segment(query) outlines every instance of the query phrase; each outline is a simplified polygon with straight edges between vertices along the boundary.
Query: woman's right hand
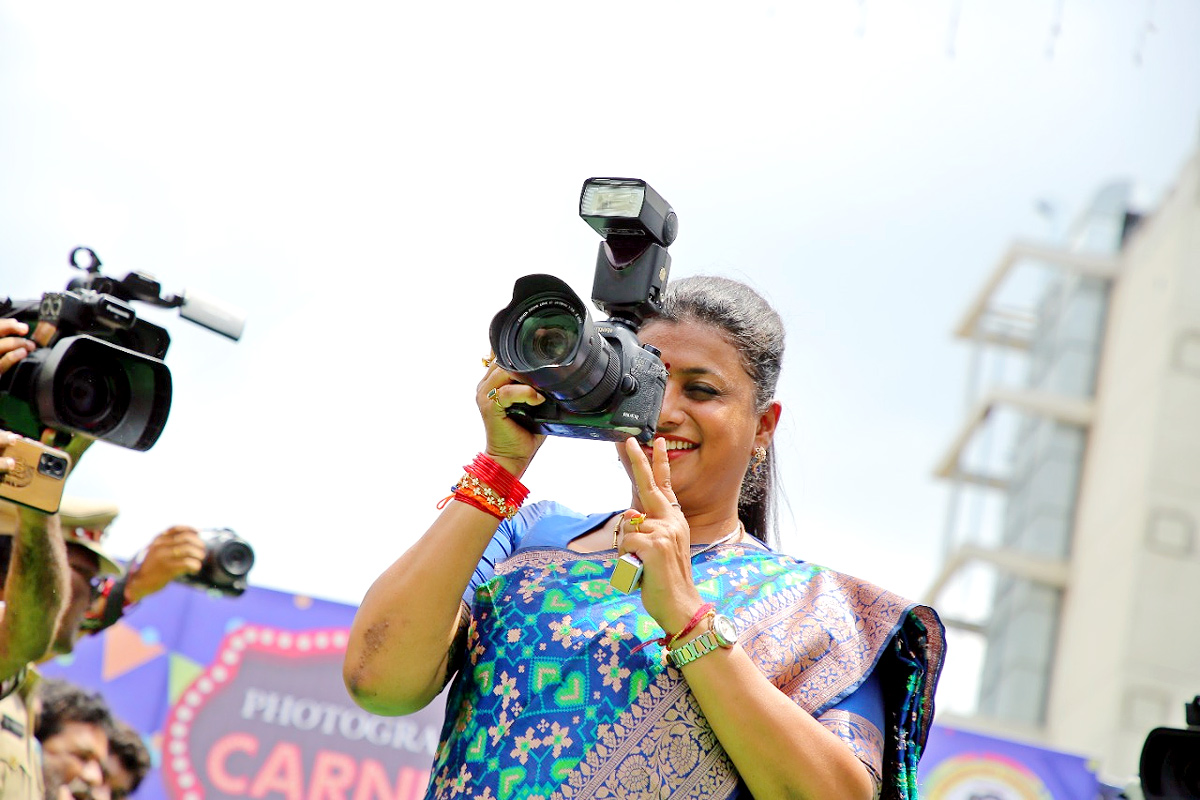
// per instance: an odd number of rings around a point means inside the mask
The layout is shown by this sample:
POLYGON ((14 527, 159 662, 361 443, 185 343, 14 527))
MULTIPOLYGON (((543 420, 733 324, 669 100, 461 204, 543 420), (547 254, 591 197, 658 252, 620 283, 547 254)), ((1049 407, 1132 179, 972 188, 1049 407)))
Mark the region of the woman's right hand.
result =
POLYGON ((546 398, 533 387, 520 382, 510 373, 501 368, 494 357, 488 359, 488 371, 477 386, 476 401, 484 424, 487 441, 485 453, 518 478, 524 473, 536 452, 545 440, 545 435, 533 433, 507 416, 507 409, 514 404, 519 403, 535 406, 544 402, 546 398))

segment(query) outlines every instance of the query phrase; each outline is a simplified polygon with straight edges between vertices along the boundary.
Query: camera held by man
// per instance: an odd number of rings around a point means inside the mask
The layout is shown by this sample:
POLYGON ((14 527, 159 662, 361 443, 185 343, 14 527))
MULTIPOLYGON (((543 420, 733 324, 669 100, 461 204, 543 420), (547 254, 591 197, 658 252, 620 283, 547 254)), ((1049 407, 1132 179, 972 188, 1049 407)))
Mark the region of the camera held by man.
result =
MULTIPOLYGON (((163 361, 171 340, 166 330, 136 316, 134 301, 164 308, 178 308, 183 317, 236 341, 241 335, 245 323, 241 314, 195 293, 164 294, 160 283, 149 275, 135 271, 118 280, 102 275, 100 259, 89 248, 74 248, 68 262, 84 273, 70 281, 65 291, 44 293, 39 299, 22 301, 0 298, 0 317, 13 319, 27 327, 29 346, 0 372, 0 427, 38 442, 46 428, 56 430, 63 443, 75 434, 144 452, 156 443, 167 421, 172 398, 171 374, 163 361)), ((31 495, 18 490, 7 497, 23 505, 31 495)))
MULTIPOLYGON (((109 579, 101 585, 83 623, 83 630, 93 634, 101 632, 123 617, 131 607, 175 582, 229 597, 238 597, 247 589, 249 573, 254 563, 254 553, 250 543, 229 528, 203 530, 184 525, 175 525, 158 534, 126 566, 124 574, 109 579)), ((86 536, 99 542, 120 512, 116 505, 66 497, 64 501, 62 515, 66 531, 73 526, 86 526, 86 536)))

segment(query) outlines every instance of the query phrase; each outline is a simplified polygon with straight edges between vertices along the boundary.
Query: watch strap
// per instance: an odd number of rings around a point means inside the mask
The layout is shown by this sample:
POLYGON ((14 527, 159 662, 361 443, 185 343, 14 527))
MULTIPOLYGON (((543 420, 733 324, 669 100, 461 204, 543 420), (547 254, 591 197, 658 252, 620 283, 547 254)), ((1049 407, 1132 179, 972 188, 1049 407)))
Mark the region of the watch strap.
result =
POLYGON ((669 651, 669 659, 678 669, 717 649, 721 646, 716 633, 710 630, 681 646, 669 651))

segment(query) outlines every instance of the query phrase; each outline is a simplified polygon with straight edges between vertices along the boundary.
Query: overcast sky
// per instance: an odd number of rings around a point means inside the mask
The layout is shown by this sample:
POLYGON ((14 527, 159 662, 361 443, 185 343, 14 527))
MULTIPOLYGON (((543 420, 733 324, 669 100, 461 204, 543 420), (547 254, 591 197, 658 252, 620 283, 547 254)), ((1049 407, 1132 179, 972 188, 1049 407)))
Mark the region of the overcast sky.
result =
MULTIPOLYGON (((436 504, 484 442, 472 400, 492 314, 507 303, 514 279, 530 272, 552 272, 588 294, 598 238, 576 215, 579 186, 590 175, 644 177, 680 214, 672 276, 712 272, 745 280, 769 296, 789 326, 779 450, 790 510, 784 508, 785 550, 917 597, 939 567, 948 489, 930 476, 962 413, 969 348, 949 336, 953 324, 1011 239, 1058 235, 1107 181, 1132 179, 1140 204, 1152 209, 1200 138, 1200 5, 1193 0, 984 3, 952 0, 892 4, 848 1, 814 3, 231 3, 0 3, 0 295, 28 298, 66 285, 68 251, 78 243, 96 249, 110 274, 151 271, 171 290, 200 289, 246 311, 249 324, 236 345, 168 314, 143 314, 170 327, 175 398, 166 434, 145 454, 97 444, 72 478, 69 493, 121 503, 110 549, 128 558, 162 528, 177 522, 235 528, 256 547, 255 584, 352 603, 432 519, 436 504)), ((624 507, 629 494, 611 446, 553 439, 525 478, 536 498, 554 497, 587 511, 624 507)))

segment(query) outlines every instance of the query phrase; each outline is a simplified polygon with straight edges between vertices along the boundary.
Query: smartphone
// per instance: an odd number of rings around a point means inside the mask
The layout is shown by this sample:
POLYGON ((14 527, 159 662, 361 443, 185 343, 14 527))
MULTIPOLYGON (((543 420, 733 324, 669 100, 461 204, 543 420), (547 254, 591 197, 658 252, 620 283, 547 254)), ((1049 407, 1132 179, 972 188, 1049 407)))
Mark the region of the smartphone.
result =
POLYGON ((0 498, 33 508, 48 513, 55 513, 59 509, 66 479, 71 467, 71 458, 66 452, 27 438, 22 438, 2 450, 0 456, 11 458, 17 462, 15 468, 5 473, 0 473, 0 498))

